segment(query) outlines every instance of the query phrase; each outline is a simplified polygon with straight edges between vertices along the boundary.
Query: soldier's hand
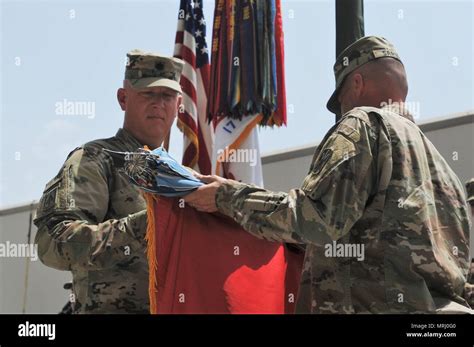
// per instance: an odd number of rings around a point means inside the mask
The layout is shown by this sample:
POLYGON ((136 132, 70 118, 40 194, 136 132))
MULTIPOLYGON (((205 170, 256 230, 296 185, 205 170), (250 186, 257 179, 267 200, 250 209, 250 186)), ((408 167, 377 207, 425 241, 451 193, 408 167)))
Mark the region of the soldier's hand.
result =
POLYGON ((211 176, 202 175, 195 173, 194 174, 197 178, 206 183, 206 185, 201 186, 195 191, 188 195, 184 198, 185 202, 189 204, 193 207, 202 212, 207 212, 211 213, 217 211, 217 207, 215 202, 215 198, 217 190, 221 185, 227 181, 227 180, 221 177, 213 175, 211 176))

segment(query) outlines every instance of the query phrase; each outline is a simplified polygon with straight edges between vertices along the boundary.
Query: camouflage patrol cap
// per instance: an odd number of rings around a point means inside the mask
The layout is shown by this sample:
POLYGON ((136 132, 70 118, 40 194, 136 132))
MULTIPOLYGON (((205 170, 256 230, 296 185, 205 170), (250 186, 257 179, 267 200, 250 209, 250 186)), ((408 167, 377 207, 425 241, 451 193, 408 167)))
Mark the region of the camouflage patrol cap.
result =
POLYGON ((181 93, 183 92, 179 83, 184 63, 181 59, 163 56, 155 53, 151 53, 136 49, 135 49, 127 53, 127 62, 125 74, 125 80, 129 81, 133 87, 138 89, 150 87, 159 87, 157 86, 167 87, 181 93))
POLYGON ((471 203, 471 204, 474 203, 474 178, 471 178, 470 180, 466 182, 465 187, 466 185, 467 195, 467 201, 471 203))
POLYGON ((337 58, 333 68, 336 82, 335 90, 327 103, 328 110, 336 114, 340 114, 340 104, 338 100, 338 94, 345 78, 352 72, 361 66, 371 61, 379 58, 388 57, 394 58, 401 62, 401 60, 392 44, 382 37, 374 36, 368 36, 359 39, 347 47, 337 58))

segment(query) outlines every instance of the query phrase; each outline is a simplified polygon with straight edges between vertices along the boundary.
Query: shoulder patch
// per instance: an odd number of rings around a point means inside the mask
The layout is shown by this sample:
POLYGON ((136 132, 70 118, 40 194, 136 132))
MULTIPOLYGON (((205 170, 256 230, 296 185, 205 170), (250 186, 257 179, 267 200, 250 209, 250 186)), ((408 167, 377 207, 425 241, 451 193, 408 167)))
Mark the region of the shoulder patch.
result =
POLYGON ((343 123, 342 124, 341 123, 337 129, 337 133, 338 132, 349 137, 355 132, 357 132, 357 130, 353 127, 347 124, 343 123))
POLYGON ((335 132, 343 135, 350 140, 356 143, 360 140, 360 133, 358 129, 356 129, 356 126, 357 120, 353 119, 346 119, 341 123, 339 124, 335 131, 335 132))
POLYGON ((56 185, 56 186, 51 187, 48 191, 44 193, 40 201, 42 206, 42 209, 46 211, 50 210, 54 208, 58 191, 60 185, 56 185))
POLYGON ((63 202, 61 198, 62 196, 60 191, 62 179, 62 171, 57 176, 50 181, 46 186, 43 194, 39 202, 38 207, 36 213, 36 217, 39 218, 46 216, 53 212, 57 207, 61 207, 61 203, 63 202))
POLYGON ((369 113, 374 112, 375 108, 370 107, 357 107, 348 112, 348 113, 346 117, 352 117, 357 118, 366 123, 370 123, 369 113))

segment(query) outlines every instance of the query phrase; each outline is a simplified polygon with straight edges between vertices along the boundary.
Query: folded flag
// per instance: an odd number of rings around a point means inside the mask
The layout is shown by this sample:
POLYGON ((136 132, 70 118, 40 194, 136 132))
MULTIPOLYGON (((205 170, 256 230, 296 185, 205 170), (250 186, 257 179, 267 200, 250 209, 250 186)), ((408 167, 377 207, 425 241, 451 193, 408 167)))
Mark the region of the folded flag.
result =
POLYGON ((185 204, 180 198, 203 184, 175 160, 162 148, 152 150, 140 149, 135 152, 116 152, 107 150, 124 170, 131 183, 143 190, 147 203, 148 224, 146 237, 148 244, 147 253, 150 277, 149 289, 151 313, 266 313, 281 314, 294 312, 304 253, 292 250, 284 244, 258 239, 248 233, 231 219, 220 214, 201 213, 185 204))
POLYGON ((294 313, 302 267, 304 253, 277 242, 271 242, 254 237, 229 218, 220 214, 201 213, 186 205, 181 205, 178 198, 165 198, 146 192, 148 210, 147 251, 150 278, 149 289, 151 314, 277 314, 294 313))
POLYGON ((186 195, 193 191, 203 184, 200 180, 193 176, 191 172, 180 164, 172 157, 167 152, 164 148, 160 147, 152 151, 144 148, 136 150, 138 152, 120 152, 103 149, 112 155, 115 160, 121 160, 125 173, 133 184, 148 192, 168 197, 181 197, 186 195))

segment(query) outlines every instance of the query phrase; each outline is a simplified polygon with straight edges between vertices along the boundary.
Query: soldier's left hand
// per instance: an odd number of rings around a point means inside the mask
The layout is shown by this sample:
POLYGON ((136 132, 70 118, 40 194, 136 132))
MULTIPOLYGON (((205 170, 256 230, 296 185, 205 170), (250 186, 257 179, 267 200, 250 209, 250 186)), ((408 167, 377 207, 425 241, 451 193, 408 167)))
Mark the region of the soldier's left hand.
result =
POLYGON ((217 211, 217 207, 215 202, 215 198, 217 190, 221 185, 227 181, 227 180, 221 177, 214 175, 210 176, 193 173, 197 178, 206 183, 206 185, 201 186, 195 191, 191 193, 184 198, 184 201, 199 211, 212 213, 217 211))

